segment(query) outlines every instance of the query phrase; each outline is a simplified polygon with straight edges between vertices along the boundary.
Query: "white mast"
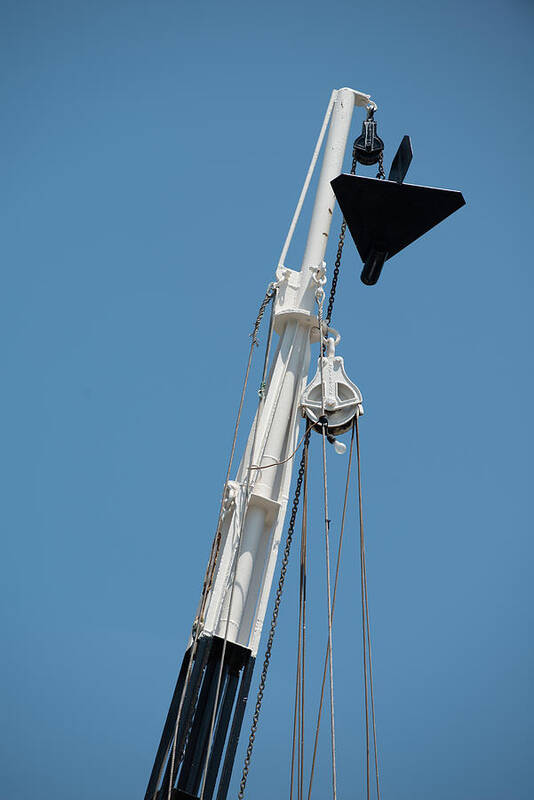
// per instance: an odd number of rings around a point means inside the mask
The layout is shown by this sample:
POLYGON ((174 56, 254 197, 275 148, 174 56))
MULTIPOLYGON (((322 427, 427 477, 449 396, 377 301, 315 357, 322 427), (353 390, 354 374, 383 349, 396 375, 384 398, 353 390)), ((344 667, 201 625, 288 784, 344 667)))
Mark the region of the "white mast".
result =
POLYGON ((253 657, 257 653, 289 496, 293 459, 279 466, 253 472, 248 505, 245 498, 248 468, 252 464, 263 466, 281 462, 291 454, 297 445, 300 401, 307 379, 310 357, 310 341, 318 341, 315 294, 317 276, 324 275, 323 263, 335 202, 330 182, 341 173, 354 107, 370 104, 369 96, 348 88, 335 91, 330 126, 304 255, 300 272, 279 266, 277 277, 280 283, 275 309, 275 329, 280 337, 273 363, 264 402, 253 425, 236 479, 228 488, 234 496, 233 512, 223 527, 221 552, 211 593, 207 605, 203 628, 204 634, 214 634, 249 649, 253 657), (239 546, 238 567, 233 564, 239 546), (235 589, 231 587, 235 568, 235 589), (246 507, 244 523, 240 516, 246 507), (228 618, 231 594, 232 607, 228 618), (251 459, 253 441, 255 451, 251 459))
MULTIPOLYGON (((326 356, 319 355, 317 375, 306 389, 311 342, 319 342, 319 319, 325 331, 322 310, 326 267, 323 261, 335 205, 334 185, 348 227, 364 262, 362 281, 369 285, 375 284, 385 261, 463 205, 461 192, 402 184, 412 156, 409 137, 405 136, 394 159, 388 180, 376 180, 385 176, 380 159, 380 173, 375 180, 354 175, 340 175, 354 106, 369 106, 362 136, 355 141, 355 157, 367 164, 376 163, 384 149, 372 117, 376 107, 368 95, 347 88, 334 90, 276 273, 274 328, 279 338, 265 392, 260 403, 235 481, 228 481, 198 615, 182 665, 144 800, 197 800, 212 800, 217 786, 216 800, 226 800, 231 774, 277 558, 288 501, 294 455, 298 445, 299 413, 303 408, 309 421, 322 424, 324 448, 326 430, 324 420, 330 413, 332 436, 362 410, 360 390, 345 375, 342 358, 335 356, 335 338, 326 341, 326 356), (301 271, 290 270, 283 263, 330 117, 330 126, 301 271), (360 229, 368 214, 373 215, 373 223, 360 229), (165 761, 168 765, 158 791, 165 761), (377 191, 382 203, 377 211, 377 191)), ((239 796, 243 796, 283 579, 282 572, 239 796)), ((335 796, 335 754, 332 716, 332 758, 335 796)), ((325 524, 328 572, 328 520, 325 524)), ((332 670, 330 666, 331 705, 333 709, 332 670)), ((331 632, 331 605, 328 597, 329 628, 331 632)), ((365 569, 362 561, 362 601, 365 569)), ((325 466, 325 518, 327 514, 325 466)), ((364 667, 365 671, 365 625, 364 621, 364 667)))
POLYGON ((289 457, 297 447, 300 404, 307 380, 311 341, 319 341, 315 290, 325 279, 324 258, 335 201, 330 181, 340 175, 354 106, 374 105, 368 95, 346 88, 333 92, 318 143, 281 257, 284 260, 330 114, 331 119, 301 271, 290 270, 280 263, 276 273, 278 289, 274 311, 274 328, 279 337, 265 393, 254 421, 236 478, 226 485, 217 558, 208 596, 201 599, 202 618, 197 620, 180 671, 144 800, 212 800, 217 783, 217 800, 225 800, 276 563, 288 501, 293 459, 289 457), (252 464, 266 468, 251 471, 252 464))

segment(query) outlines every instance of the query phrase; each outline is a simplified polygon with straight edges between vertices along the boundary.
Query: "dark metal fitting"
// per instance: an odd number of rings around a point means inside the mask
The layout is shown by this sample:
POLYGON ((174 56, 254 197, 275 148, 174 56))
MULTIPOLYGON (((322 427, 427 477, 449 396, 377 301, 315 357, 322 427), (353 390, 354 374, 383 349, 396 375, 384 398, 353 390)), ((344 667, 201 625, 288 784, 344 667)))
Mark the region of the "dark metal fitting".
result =
POLYGON ((354 158, 360 163, 367 166, 373 165, 378 162, 384 148, 384 143, 377 134, 377 124, 374 118, 374 109, 370 109, 366 119, 362 124, 362 134, 354 141, 353 154, 354 158))

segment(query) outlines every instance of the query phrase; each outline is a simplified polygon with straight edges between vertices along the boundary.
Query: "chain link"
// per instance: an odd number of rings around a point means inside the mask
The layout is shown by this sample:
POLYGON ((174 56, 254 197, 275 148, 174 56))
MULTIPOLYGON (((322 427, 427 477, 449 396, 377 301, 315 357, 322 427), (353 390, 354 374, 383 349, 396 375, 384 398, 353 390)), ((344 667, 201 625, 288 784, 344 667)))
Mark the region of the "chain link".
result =
POLYGON ((376 176, 377 179, 385 179, 386 176, 385 173, 383 165, 383 151, 381 151, 378 158, 378 162, 379 166, 378 168, 378 172, 376 176))
MULTIPOLYGON (((331 285, 329 300, 327 308, 327 312, 325 320, 328 326, 330 325, 339 275, 347 225, 345 219, 343 219, 340 232, 338 245, 331 285)), ((351 172, 351 174, 355 174, 356 170, 357 161, 356 140, 353 145, 351 172)))
POLYGON ((238 800, 243 800, 255 739, 271 655, 283 589, 294 531, 303 479, 306 467, 307 454, 310 438, 311 428, 305 434, 304 446, 299 468, 292 508, 282 562, 270 628, 256 702, 243 769, 238 796, 238 800))

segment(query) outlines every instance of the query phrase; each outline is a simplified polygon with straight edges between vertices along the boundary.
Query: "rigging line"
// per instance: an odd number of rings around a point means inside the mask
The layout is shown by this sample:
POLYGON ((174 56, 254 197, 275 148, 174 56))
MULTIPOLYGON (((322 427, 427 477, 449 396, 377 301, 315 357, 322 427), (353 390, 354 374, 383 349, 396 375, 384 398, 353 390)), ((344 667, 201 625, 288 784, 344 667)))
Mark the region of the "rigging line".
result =
MULTIPOLYGON (((374 755, 377 795, 377 800, 380 800, 380 795, 379 774, 377 748, 375 711, 372 666, 371 641, 368 602, 367 582, 365 548, 364 543, 363 552, 363 561, 364 583, 365 597, 366 619, 367 638, 369 662, 369 675, 373 736, 374 755)), ((357 450, 358 466, 360 463, 360 451, 358 421, 356 418, 356 432, 357 450)), ((359 477, 359 496, 361 499, 361 471, 359 467, 358 473, 359 477)), ((360 511, 361 517, 363 521, 362 511, 360 511)))
POLYGON ((244 761, 238 795, 238 800, 243 800, 249 771, 266 682, 270 662, 284 584, 289 559, 300 495, 304 473, 307 468, 307 452, 309 445, 309 431, 305 440, 304 451, 301 458, 294 494, 291 514, 287 533, 271 620, 271 624, 265 654, 256 700, 246 753, 244 761))
MULTIPOLYGON (((235 590, 236 577, 239 560, 241 553, 241 548, 243 537, 244 523, 250 497, 250 470, 248 470, 245 491, 243 495, 241 519, 235 558, 232 571, 230 596, 224 636, 219 666, 213 710, 210 725, 206 754, 199 800, 203 800, 210 756, 215 722, 217 716, 219 696, 221 687, 225 656, 228 639, 229 627, 235 590)), ((251 459, 253 458, 258 424, 259 409, 258 408, 251 451, 251 459)), ((262 401, 260 397, 260 406, 262 401)))
POLYGON ((335 737, 334 695, 333 660, 332 633, 332 620, 330 572, 329 535, 330 519, 329 521, 328 502, 326 444, 325 403, 325 387, 324 383, 322 346, 324 337, 322 333, 322 310, 325 292, 321 289, 317 299, 318 309, 318 319, 321 344, 319 357, 321 384, 322 452, 323 472, 323 487, 325 522, 325 550, 326 572, 327 601, 329 659, 330 718, 332 767, 332 782, 333 800, 337 800, 335 737))
POLYGON ((327 591, 328 620, 329 660, 330 707, 331 746, 332 754, 332 780, 333 800, 336 800, 337 795, 336 778, 335 733, 334 706, 333 663, 332 630, 331 601, 330 572, 329 533, 330 521, 328 517, 328 497, 326 463, 326 432, 323 426, 322 442, 323 446, 323 466, 324 498, 325 524, 325 544, 327 591))
MULTIPOLYGON (((266 307, 276 297, 277 287, 270 284, 258 312, 251 336, 251 342, 246 370, 235 424, 230 454, 221 500, 216 531, 206 575, 207 579, 205 585, 206 597, 211 585, 221 541, 221 526, 226 490, 231 472, 244 401, 249 378, 254 350, 258 343, 257 335, 266 307)), ((272 334, 270 330, 268 339, 269 349, 272 334)), ((202 622, 202 618, 199 614, 199 621, 202 622)))
POLYGON ((274 328, 275 308, 275 302, 278 289, 275 285, 273 289, 273 293, 271 307, 268 334, 265 352, 262 376, 258 393, 261 399, 264 396, 267 372, 274 328))
POLYGON ((330 98, 316 145, 297 204, 284 245, 282 249, 278 264, 279 268, 283 266, 289 249, 296 225, 298 221, 315 167, 330 118, 334 103, 337 97, 337 90, 333 90, 330 98))
POLYGON ((183 688, 181 693, 174 732, 172 749, 171 754, 171 760, 169 778, 169 783, 167 795, 167 800, 171 800, 171 795, 175 777, 174 773, 175 769, 175 764, 178 730, 186 692, 191 676, 194 657, 196 653, 197 645, 201 627, 197 626, 194 633, 190 651, 187 670, 183 688))
POLYGON ((294 777, 295 765, 295 754, 297 747, 298 708, 298 704, 300 693, 300 622, 301 624, 300 608, 299 607, 298 641, 297 664, 295 687, 294 713, 293 718, 292 746, 291 757, 290 784, 290 800, 293 800, 294 777))
POLYGON ((250 470, 261 470, 269 468, 278 466, 286 463, 294 457, 300 448, 306 437, 314 426, 315 423, 312 422, 306 429, 303 435, 294 451, 286 458, 280 461, 276 461, 270 464, 260 466, 256 465, 253 465, 248 468, 250 470))
POLYGON ((295 695, 292 746, 290 784, 290 800, 293 798, 295 763, 295 751, 297 754, 297 800, 302 800, 304 742, 304 702, 305 680, 305 638, 306 616, 306 565, 307 543, 307 499, 308 495, 307 480, 307 467, 308 451, 306 450, 304 455, 306 460, 303 482, 303 500, 301 534, 298 625, 297 668, 295 686, 295 695))
POLYGON ((365 549, 364 551, 364 580, 366 609, 367 629, 368 652, 369 658, 369 675, 370 687, 371 705, 372 719, 373 739, 374 753, 375 769, 377 793, 377 800, 380 800, 380 795, 379 774, 377 748, 376 727, 375 712, 372 668, 371 647, 370 630, 368 604, 366 568, 365 555, 365 549))
POLYGON ((369 722, 368 699, 367 666, 366 639, 366 610, 364 578, 365 566, 364 541, 361 481, 361 471, 359 453, 359 431, 356 427, 357 451, 358 494, 359 514, 360 540, 361 593, 362 615, 363 653, 364 677, 365 707, 366 741, 366 776, 367 800, 370 798, 370 763, 369 740, 369 722))
MULTIPOLYGON (((290 781, 290 800, 293 800, 294 779, 295 765, 295 754, 296 750, 300 753, 300 741, 297 745, 297 730, 300 730, 300 693, 301 671, 301 646, 302 640, 301 636, 302 614, 302 538, 303 530, 301 530, 300 572, 299 595, 298 628, 297 661, 295 688, 292 743, 290 781)), ((300 800, 299 789, 300 767, 300 762, 298 765, 297 790, 297 796, 300 800)), ((303 515, 304 513, 304 504, 303 506, 303 515)))
POLYGON ((207 598, 211 585, 220 547, 221 537, 221 526, 226 490, 234 458, 237 438, 252 361, 254 348, 257 344, 257 334, 267 305, 275 297, 277 289, 270 284, 260 306, 251 336, 252 340, 235 424, 231 449, 218 517, 217 525, 203 584, 200 603, 193 635, 184 685, 181 693, 174 732, 171 756, 171 766, 167 800, 171 800, 172 787, 174 783, 174 774, 176 755, 178 729, 181 717, 186 692, 188 688, 191 676, 193 662, 201 630, 207 598))
POLYGON ((199 800, 203 800, 209 762, 215 722, 217 715, 219 698, 227 643, 236 578, 237 569, 241 551, 242 537, 248 497, 248 479, 247 481, 247 488, 243 502, 243 507, 242 516, 231 580, 232 580, 228 612, 219 666, 213 710, 211 718, 204 766, 199 800))
MULTIPOLYGON (((203 800, 211 751, 214 728, 217 714, 227 642, 234 595, 237 571, 241 550, 246 515, 251 494, 251 471, 249 463, 245 488, 243 495, 242 508, 239 533, 233 570, 228 612, 221 654, 213 709, 209 732, 199 800, 203 800)), ((254 460, 259 421, 264 401, 264 393, 260 391, 254 425, 250 456, 250 463, 254 460)), ((273 319, 273 312, 271 316, 266 355, 263 371, 264 377, 266 373, 268 354, 272 337, 273 319)), ((252 336, 254 345, 258 326, 256 326, 252 336)), ((272 288, 271 299, 276 295, 276 288, 272 288)))
POLYGON ((302 582, 303 586, 302 595, 302 660, 301 695, 302 695, 301 706, 300 749, 300 769, 299 800, 303 800, 304 760, 304 720, 305 698, 305 676, 306 654, 306 611, 307 589, 307 531, 308 509, 308 495, 307 470, 304 477, 303 496, 302 540, 302 564, 303 578, 302 582))
MULTIPOLYGON (((348 461, 347 474, 344 499, 340 534, 337 557, 336 569, 332 602, 332 620, 334 616, 339 574, 347 506, 350 482, 353 448, 355 433, 355 425, 353 422, 348 461)), ((307 799, 310 800, 314 775, 319 733, 324 699, 324 695, 328 665, 329 651, 329 642, 327 645, 325 656, 323 674, 315 737, 307 799)))

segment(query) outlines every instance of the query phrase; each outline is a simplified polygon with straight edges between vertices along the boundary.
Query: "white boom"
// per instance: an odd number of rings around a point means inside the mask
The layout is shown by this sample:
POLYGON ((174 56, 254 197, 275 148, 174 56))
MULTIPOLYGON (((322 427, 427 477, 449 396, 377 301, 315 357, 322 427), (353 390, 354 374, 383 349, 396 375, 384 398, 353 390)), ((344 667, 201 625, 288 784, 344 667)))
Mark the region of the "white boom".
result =
MULTIPOLYGON (((201 599, 203 618, 196 620, 175 688, 144 800, 226 800, 234 759, 275 568, 289 496, 293 459, 289 457, 297 447, 299 411, 308 375, 311 341, 319 341, 315 293, 326 272, 323 263, 335 201, 330 181, 340 175, 354 106, 374 105, 368 95, 345 88, 333 92, 321 134, 321 141, 331 111, 330 126, 301 271, 293 271, 280 263, 276 273, 278 289, 274 309, 274 328, 279 338, 263 400, 258 409, 235 481, 226 484, 220 544, 211 586, 205 605, 201 599)), ((284 259, 318 152, 317 147, 282 253, 284 259)), ((328 355, 334 370, 333 343, 328 355)), ((335 368, 342 371, 342 359, 337 358, 335 368)), ((357 386, 353 398, 361 402, 357 386)))
MULTIPOLYGON (((377 135, 373 114, 376 107, 368 95, 345 88, 333 92, 303 188, 266 302, 274 297, 273 326, 279 338, 268 378, 235 480, 225 484, 222 510, 198 613, 180 671, 144 800, 226 800, 270 592, 288 503, 293 461, 298 445, 299 412, 303 411, 309 424, 319 426, 323 434, 323 460, 326 437, 342 453, 344 444, 335 440, 363 411, 361 393, 344 372, 343 359, 334 353, 340 335, 325 340, 323 305, 326 267, 323 262, 337 196, 348 228, 365 265, 360 278, 367 286, 375 284, 385 261, 465 204, 461 192, 403 183, 412 155, 409 137, 403 138, 386 181, 382 163, 383 142, 377 135), (288 269, 284 261, 329 121, 328 134, 307 241, 300 271, 288 269), (354 105, 369 107, 362 134, 354 144, 354 158, 364 164, 380 163, 377 180, 341 173, 354 105), (317 374, 306 387, 310 357, 310 343, 320 341, 317 374)), ((243 798, 268 666, 287 560, 284 561, 238 796, 243 798)), ((335 752, 328 521, 325 525, 329 626, 330 690, 333 787, 335 799, 335 752)), ((362 562, 362 620, 364 636, 365 703, 367 708, 366 636, 370 646, 366 591, 365 558, 362 562)), ((294 510, 295 514, 301 484, 298 480, 294 510)), ((328 517, 325 472, 325 517, 328 517)), ((369 750, 366 787, 369 795, 369 750)), ((368 719, 365 736, 369 743, 368 719)), ((289 553, 289 537, 284 559, 289 553)), ((369 676, 372 682, 369 650, 369 676)))
POLYGON ((252 428, 236 478, 227 489, 233 498, 232 511, 225 520, 222 532, 222 546, 211 593, 207 603, 203 632, 227 639, 250 650, 253 657, 257 653, 288 502, 293 460, 264 470, 254 471, 247 504, 245 500, 248 467, 253 464, 260 466, 276 464, 289 456, 297 446, 300 399, 307 380, 310 357, 310 342, 318 340, 315 294, 317 270, 323 262, 336 199, 329 182, 341 173, 354 105, 368 105, 369 96, 344 87, 335 93, 331 121, 301 271, 294 271, 281 266, 276 273, 280 284, 275 309, 275 328, 280 338, 274 358, 264 402, 252 428), (231 587, 237 551, 239 555, 235 575, 235 589, 231 587), (244 523, 240 513, 246 507, 244 523))

